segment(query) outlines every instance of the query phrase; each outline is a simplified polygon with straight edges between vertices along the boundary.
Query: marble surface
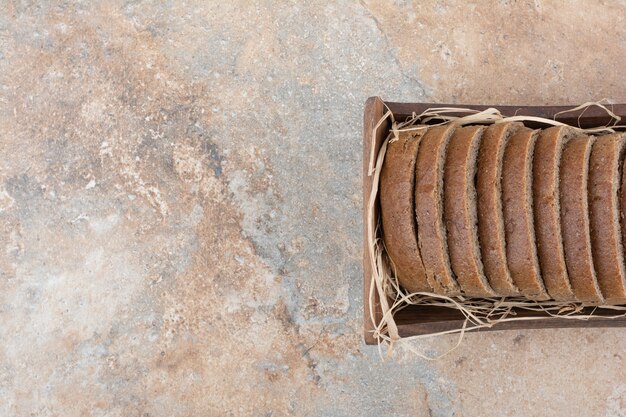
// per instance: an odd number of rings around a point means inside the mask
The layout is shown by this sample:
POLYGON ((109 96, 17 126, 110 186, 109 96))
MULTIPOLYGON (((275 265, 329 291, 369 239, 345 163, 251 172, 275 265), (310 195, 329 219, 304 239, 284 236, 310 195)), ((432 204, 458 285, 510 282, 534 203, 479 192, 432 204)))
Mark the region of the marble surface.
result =
MULTIPOLYGON (((0 3, 0 389, 0 416, 514 416, 626 416, 626 332, 617 329, 515 331, 468 335, 460 347, 439 361, 424 361, 401 349, 384 362, 374 347, 363 345, 361 333, 361 136, 363 103, 368 96, 381 95, 387 100, 517 104, 567 104, 603 99, 626 102, 626 3, 622 1, 481 1, 473 3, 399 0, 393 2, 147 1, 0 3)), ((416 347, 435 354, 456 344, 454 336, 419 343, 416 347)))

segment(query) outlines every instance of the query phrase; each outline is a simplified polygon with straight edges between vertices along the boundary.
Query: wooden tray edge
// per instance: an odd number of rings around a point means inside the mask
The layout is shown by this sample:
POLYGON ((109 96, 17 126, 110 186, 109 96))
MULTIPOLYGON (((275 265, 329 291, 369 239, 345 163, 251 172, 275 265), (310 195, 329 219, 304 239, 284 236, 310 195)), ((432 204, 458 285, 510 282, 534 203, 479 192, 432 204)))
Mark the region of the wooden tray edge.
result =
MULTIPOLYGON (((375 126, 385 113, 385 109, 383 101, 378 97, 369 97, 365 103, 363 129, 363 242, 363 267, 364 273, 363 290, 364 310, 363 308, 364 334, 365 343, 370 345, 378 343, 373 336, 374 325, 370 312, 370 307, 371 263, 369 252, 369 248, 367 240, 368 227, 367 220, 367 208, 369 196, 372 185, 372 178, 368 175, 370 155, 373 143, 377 153, 383 140, 383 134, 389 128, 383 128, 379 129, 375 138, 371 137, 375 126)), ((375 315, 374 320, 376 323, 380 322, 382 315, 378 294, 373 294, 374 306, 373 310, 375 315)))

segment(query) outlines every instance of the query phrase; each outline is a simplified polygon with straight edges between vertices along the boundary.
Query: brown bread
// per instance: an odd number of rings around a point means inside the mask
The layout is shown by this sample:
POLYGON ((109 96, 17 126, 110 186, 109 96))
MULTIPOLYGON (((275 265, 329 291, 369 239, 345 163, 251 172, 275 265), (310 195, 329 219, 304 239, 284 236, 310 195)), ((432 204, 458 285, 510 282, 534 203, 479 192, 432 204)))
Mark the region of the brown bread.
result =
POLYGON ((443 183, 445 158, 449 141, 456 128, 454 124, 429 128, 422 138, 419 148, 416 164, 415 201, 418 237, 418 243, 428 282, 436 293, 451 295, 460 295, 460 289, 451 268, 448 252, 446 230, 443 215, 443 183))
POLYGON ((559 196, 560 181, 559 174, 563 147, 567 141, 576 135, 574 129, 564 126, 556 126, 544 130, 540 133, 536 143, 533 162, 533 207, 537 249, 543 281, 547 291, 551 298, 560 301, 573 301, 574 295, 570 283, 566 267, 561 228, 561 220, 559 196))
POLYGON ((452 269, 463 292, 466 296, 481 297, 492 297, 496 295, 484 275, 478 240, 477 225, 476 192, 474 181, 477 156, 484 127, 480 126, 461 127, 456 130, 450 141, 446 158, 444 174, 444 216, 446 225, 448 241, 448 247, 452 269))
POLYGON ((513 282, 507 265, 506 254, 506 246, 501 197, 501 182, 503 158, 506 144, 510 136, 523 126, 521 123, 501 123, 489 126, 484 130, 478 157, 476 180, 478 219, 478 234, 485 274, 492 288, 499 294, 503 296, 519 295, 519 291, 513 282))
POLYGON ((589 199, 590 232, 593 260, 600 289, 607 303, 618 304, 626 302, 626 285, 622 237, 619 218, 620 209, 619 198, 619 186, 624 155, 625 138, 623 133, 598 136, 592 147, 589 165, 589 181, 588 185, 589 199))
POLYGON ((595 137, 583 135, 571 139, 564 147, 561 160, 560 183, 561 226, 563 235, 563 241, 566 263, 572 289, 577 300, 592 303, 599 303, 604 301, 598 285, 592 257, 589 222, 588 199, 587 189, 590 154, 595 137))
POLYGON ((417 237, 416 222, 414 212, 414 202, 415 166, 419 144, 424 130, 401 133, 399 139, 388 144, 381 173, 380 184, 380 198, 384 240, 387 253, 393 262, 397 278, 400 285, 411 292, 431 291, 433 289, 427 284, 426 276, 417 244, 417 237))
POLYGON ((515 133, 508 141, 503 159, 502 190, 503 210, 505 229, 507 263, 512 279, 523 295, 530 299, 539 300, 545 300, 549 298, 545 290, 540 271, 535 241, 532 190, 532 168, 534 145, 539 131, 523 128, 515 133))

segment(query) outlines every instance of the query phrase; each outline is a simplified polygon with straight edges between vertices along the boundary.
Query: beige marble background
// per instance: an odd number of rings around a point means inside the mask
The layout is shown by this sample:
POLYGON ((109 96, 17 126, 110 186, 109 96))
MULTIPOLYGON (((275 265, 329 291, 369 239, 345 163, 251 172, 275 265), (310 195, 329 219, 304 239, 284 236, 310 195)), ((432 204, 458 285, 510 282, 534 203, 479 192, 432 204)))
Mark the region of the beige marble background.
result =
MULTIPOLYGON (((394 1, 327 2, 314 1, 212 1, 0 2, 0 416, 522 416, 626 416, 626 333, 617 329, 519 331, 469 335, 458 349, 438 362, 427 362, 399 349, 392 360, 381 361, 375 348, 363 345, 361 334, 361 136, 363 103, 368 96, 381 95, 388 100, 518 104, 568 104, 604 98, 626 102, 626 3, 622 1, 394 1)), ((455 337, 420 343, 419 348, 436 353, 454 345, 455 337)))

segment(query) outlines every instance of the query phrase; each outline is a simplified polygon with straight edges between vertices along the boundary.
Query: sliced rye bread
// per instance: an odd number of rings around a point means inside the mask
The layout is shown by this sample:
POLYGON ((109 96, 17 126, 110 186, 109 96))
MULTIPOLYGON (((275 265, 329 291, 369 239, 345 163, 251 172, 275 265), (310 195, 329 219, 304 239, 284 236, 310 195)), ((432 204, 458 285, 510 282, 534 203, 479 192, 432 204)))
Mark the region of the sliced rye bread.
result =
POLYGON ((559 175, 562 151, 566 142, 577 134, 572 128, 565 126, 556 126, 545 129, 541 132, 536 142, 533 163, 533 205, 537 250, 542 277, 547 291, 551 298, 558 301, 574 301, 574 295, 570 283, 565 260, 561 228, 561 218, 559 196, 560 179, 559 175))
POLYGON ((452 269, 462 290, 465 295, 475 297, 492 297, 496 295, 484 275, 483 267, 478 240, 477 223, 476 194, 474 179, 476 171, 476 163, 482 135, 484 130, 483 126, 458 127, 450 141, 445 162, 444 177, 444 213, 448 242, 448 247, 452 269))
POLYGON ((460 295, 460 289, 451 268, 448 251, 446 229, 443 217, 443 189, 444 165, 448 144, 456 128, 455 124, 449 124, 429 128, 422 138, 419 148, 416 164, 415 201, 415 212, 417 221, 418 243, 428 282, 436 293, 451 295, 460 295))
POLYGON ((593 303, 600 303, 604 301, 597 280, 592 257, 587 189, 590 155, 595 136, 580 135, 570 140, 566 143, 562 153, 560 174, 560 185, 561 225, 566 264, 571 285, 575 296, 578 301, 593 303))
POLYGON ((491 286, 497 294, 504 296, 514 296, 520 294, 512 279, 507 265, 506 254, 506 246, 501 197, 501 187, 502 165, 506 144, 510 136, 524 126, 520 123, 499 123, 487 127, 483 134, 478 157, 476 179, 478 223, 478 233, 483 265, 485 274, 491 286))
POLYGON ((383 235, 386 250, 394 265, 396 276, 400 285, 410 292, 433 291, 426 281, 426 276, 417 244, 417 234, 414 207, 415 164, 419 145, 424 130, 408 132, 403 132, 397 141, 388 143, 380 179, 380 198, 383 235))
POLYGON ((525 297, 535 300, 545 300, 549 299, 541 276, 535 240, 532 187, 532 180, 533 176, 532 167, 534 152, 534 147, 539 131, 526 128, 521 128, 509 140, 506 147, 503 160, 502 183, 502 198, 505 229, 507 264, 514 283, 525 297))
POLYGON ((626 137, 621 133, 598 136, 592 147, 589 165, 589 184, 588 182, 590 232, 593 261, 600 289, 608 304, 623 304, 626 300, 626 274, 624 268, 624 259, 622 237, 620 223, 619 184, 621 179, 626 137))

